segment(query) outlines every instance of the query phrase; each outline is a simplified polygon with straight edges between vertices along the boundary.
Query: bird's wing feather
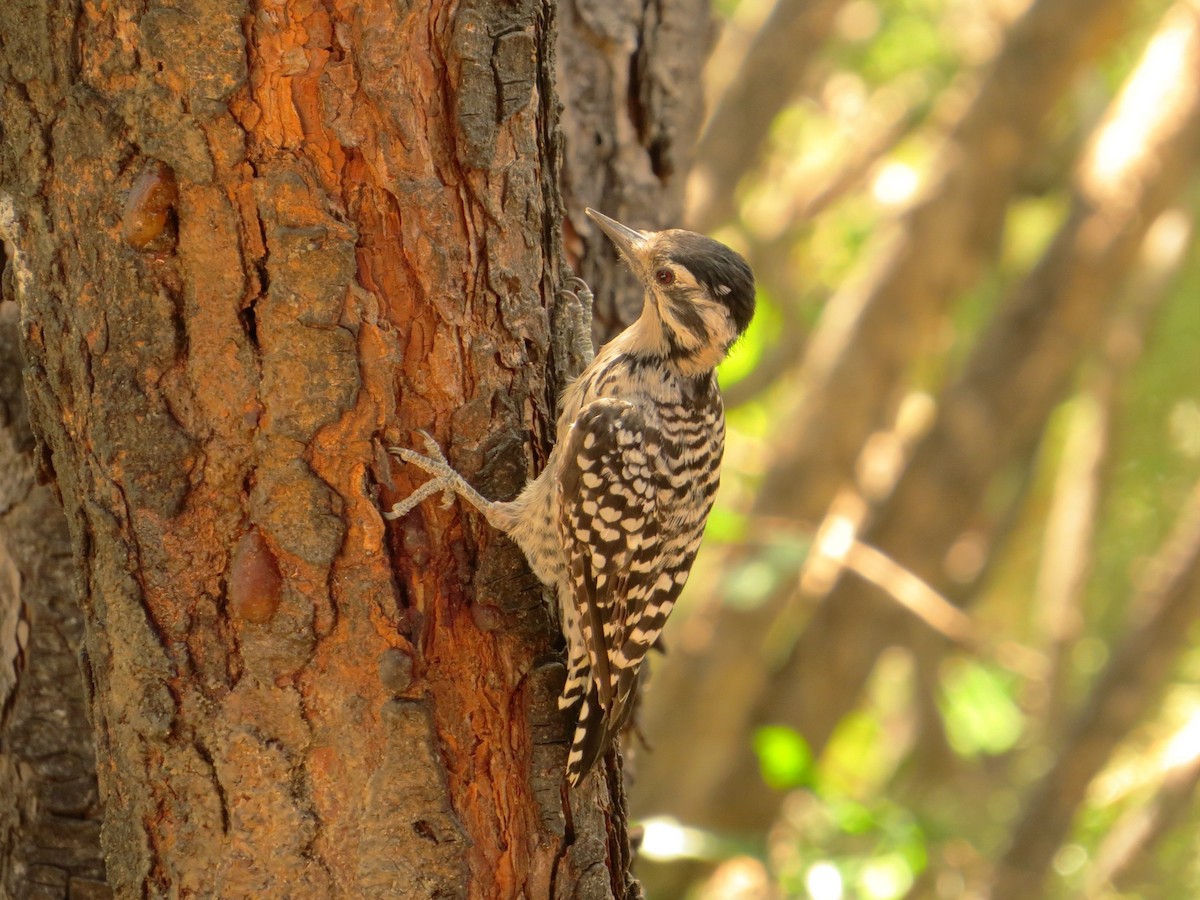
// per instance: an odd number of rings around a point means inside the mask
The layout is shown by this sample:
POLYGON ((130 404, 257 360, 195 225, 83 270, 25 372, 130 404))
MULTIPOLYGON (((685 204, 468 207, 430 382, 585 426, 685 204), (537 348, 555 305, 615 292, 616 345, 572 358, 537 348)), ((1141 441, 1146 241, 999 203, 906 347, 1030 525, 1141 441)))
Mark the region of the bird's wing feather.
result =
POLYGON ((658 465, 662 439, 637 406, 621 399, 603 398, 584 406, 570 430, 558 472, 559 526, 575 603, 579 611, 598 701, 608 722, 620 721, 630 693, 630 662, 623 657, 658 575, 647 570, 660 555, 662 500, 667 486, 658 465))

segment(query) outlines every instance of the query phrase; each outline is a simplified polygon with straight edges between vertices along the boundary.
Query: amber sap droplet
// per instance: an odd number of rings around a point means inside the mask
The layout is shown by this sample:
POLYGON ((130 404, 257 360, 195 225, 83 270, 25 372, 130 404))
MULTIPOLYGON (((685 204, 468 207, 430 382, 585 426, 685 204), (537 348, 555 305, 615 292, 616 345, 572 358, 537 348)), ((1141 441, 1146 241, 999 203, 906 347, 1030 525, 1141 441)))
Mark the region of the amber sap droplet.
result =
POLYGON ((235 618, 257 624, 264 624, 272 618, 278 608, 282 591, 282 579, 276 558, 258 530, 253 528, 238 541, 234 551, 227 584, 228 606, 235 618))
POLYGON ((173 170, 163 162, 155 160, 151 162, 134 183, 127 198, 122 217, 122 236, 130 246, 140 250, 146 248, 165 231, 170 211, 178 200, 178 191, 173 170))

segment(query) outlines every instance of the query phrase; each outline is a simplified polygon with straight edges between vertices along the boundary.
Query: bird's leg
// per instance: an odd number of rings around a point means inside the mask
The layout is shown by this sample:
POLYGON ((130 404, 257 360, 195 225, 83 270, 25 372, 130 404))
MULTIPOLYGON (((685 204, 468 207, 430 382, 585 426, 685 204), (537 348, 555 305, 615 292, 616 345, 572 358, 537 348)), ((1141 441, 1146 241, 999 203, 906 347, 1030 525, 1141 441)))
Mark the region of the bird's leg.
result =
POLYGON ((434 476, 431 480, 420 487, 405 499, 395 503, 389 511, 383 514, 386 519, 397 519, 407 514, 421 502, 436 493, 444 492, 443 508, 450 508, 456 495, 467 501, 487 518, 489 522, 495 525, 499 504, 487 500, 465 481, 463 477, 450 466, 436 442, 427 432, 421 430, 428 456, 404 447, 388 447, 388 452, 434 476))
POLYGON ((585 281, 577 276, 572 276, 566 281, 573 290, 564 289, 559 293, 573 301, 568 308, 569 326, 571 333, 570 355, 579 362, 579 372, 587 367, 594 358, 595 352, 592 340, 593 294, 585 281))

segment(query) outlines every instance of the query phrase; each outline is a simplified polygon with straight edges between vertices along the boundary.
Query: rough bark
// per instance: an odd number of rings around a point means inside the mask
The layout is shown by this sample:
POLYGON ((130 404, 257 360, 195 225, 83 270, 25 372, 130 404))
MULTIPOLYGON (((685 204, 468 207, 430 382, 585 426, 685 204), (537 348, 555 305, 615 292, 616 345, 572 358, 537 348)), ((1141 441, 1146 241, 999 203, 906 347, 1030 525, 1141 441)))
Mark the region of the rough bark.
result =
MULTIPOLYGON (((119 896, 633 896, 617 758, 567 804, 562 776, 569 728, 554 704, 562 676, 554 623, 517 550, 473 517, 431 504, 392 526, 378 512, 417 482, 383 452, 428 427, 466 476, 489 496, 511 497, 545 457, 570 336, 561 333, 560 151, 551 5, 188 0, 172 6, 21 1, 0 8, 0 95, 6 114, 0 185, 8 213, 0 235, 12 251, 32 417, 62 498, 82 578, 85 672, 96 730, 109 880, 119 896)), ((639 121, 638 147, 661 164, 678 166, 696 93, 671 94, 654 41, 685 43, 710 26, 685 3, 597 10, 628 39, 603 57, 614 70, 640 59, 639 105, 615 95, 639 121)), ((630 142, 610 139, 609 174, 623 165, 630 142)), ((581 204, 608 205, 589 187, 573 194, 581 204)), ((676 189, 661 170, 651 198, 676 189)), ((682 78, 703 60, 695 48, 684 59, 682 78)))
POLYGON ((15 304, 0 302, 0 798, 0 896, 15 898, 99 898, 111 895, 105 883, 100 844, 100 809, 91 729, 76 655, 82 630, 66 521, 50 486, 36 484, 32 437, 25 412, 15 304))
POLYGON ((588 204, 638 228, 678 227, 681 222, 684 189, 702 113, 702 72, 716 31, 708 0, 612 3, 607 0, 577 0, 560 6, 558 76, 564 134, 563 193, 567 215, 564 238, 570 256, 581 260, 577 271, 597 293, 595 334, 598 345, 610 339, 640 314, 642 292, 627 267, 618 263, 613 246, 582 213, 588 204))

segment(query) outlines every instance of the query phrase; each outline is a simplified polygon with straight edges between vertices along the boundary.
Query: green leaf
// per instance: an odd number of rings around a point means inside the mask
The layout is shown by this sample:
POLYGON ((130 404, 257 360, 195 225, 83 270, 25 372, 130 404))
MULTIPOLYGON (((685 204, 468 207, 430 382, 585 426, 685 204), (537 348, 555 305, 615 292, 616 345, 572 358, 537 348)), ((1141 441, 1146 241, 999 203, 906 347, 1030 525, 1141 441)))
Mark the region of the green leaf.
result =
POLYGON ((744 539, 748 519, 746 515, 717 503, 711 511, 705 526, 705 540, 723 543, 738 543, 744 539))
POLYGON ((947 664, 942 674, 942 695, 939 702, 951 747, 963 757, 1000 754, 1012 748, 1020 737, 1024 726, 1023 716, 1013 697, 1016 685, 1013 677, 998 668, 968 661, 956 660, 947 664))
POLYGON ((753 746, 758 759, 764 782, 773 789, 782 790, 809 784, 812 778, 813 757, 806 741, 798 732, 783 726, 766 726, 756 731, 753 738, 753 746))

